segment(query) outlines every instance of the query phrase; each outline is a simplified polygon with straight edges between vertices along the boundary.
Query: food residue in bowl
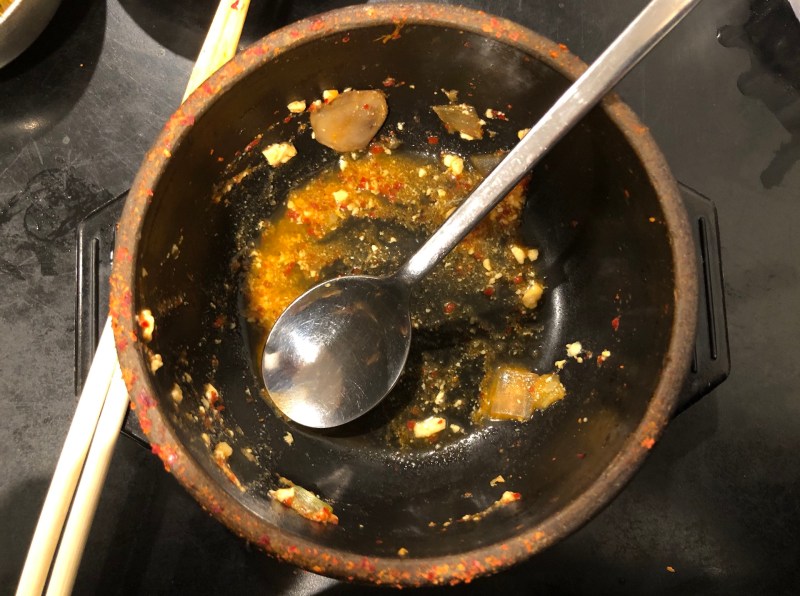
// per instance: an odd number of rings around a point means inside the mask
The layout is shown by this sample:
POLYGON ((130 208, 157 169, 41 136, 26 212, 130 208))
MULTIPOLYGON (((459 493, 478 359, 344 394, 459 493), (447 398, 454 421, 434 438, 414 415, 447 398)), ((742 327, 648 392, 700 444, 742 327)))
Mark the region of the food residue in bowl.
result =
POLYGON ((517 366, 499 365, 486 374, 481 390, 481 404, 476 413, 477 416, 497 420, 507 419, 521 421, 529 419, 536 410, 544 410, 557 401, 562 400, 567 393, 556 373, 541 375, 517 366))
POLYGON ((269 496, 278 502, 294 511, 303 517, 312 521, 324 524, 338 524, 339 518, 334 514, 332 506, 321 499, 308 490, 291 482, 287 479, 281 477, 280 481, 283 487, 268 491, 269 496))
MULTIPOLYGON (((259 244, 250 251, 250 265, 246 280, 249 318, 266 333, 293 299, 319 281, 333 276, 362 273, 381 274, 396 269, 420 241, 430 235, 484 177, 463 157, 447 152, 434 156, 399 150, 389 155, 378 140, 365 153, 342 154, 337 161, 304 184, 290 190, 283 211, 262 222, 259 244)), ((457 439, 479 419, 470 414, 480 407, 477 388, 497 363, 486 358, 486 353, 504 353, 509 363, 530 358, 530 340, 536 327, 535 311, 546 289, 533 268, 538 252, 517 235, 526 186, 521 183, 463 240, 417 292, 411 320, 416 333, 424 335, 454 321, 451 333, 460 338, 449 347, 449 355, 440 351, 423 356, 420 382, 411 387, 409 378, 401 381, 402 389, 415 395, 387 431, 397 445, 428 444, 457 439), (426 377, 438 387, 431 393, 426 377), (440 433, 449 425, 454 425, 452 433, 440 433), (444 389, 453 397, 444 401, 444 389)), ((504 418, 527 421, 534 409, 544 409, 539 401, 518 415, 511 412, 504 418)))

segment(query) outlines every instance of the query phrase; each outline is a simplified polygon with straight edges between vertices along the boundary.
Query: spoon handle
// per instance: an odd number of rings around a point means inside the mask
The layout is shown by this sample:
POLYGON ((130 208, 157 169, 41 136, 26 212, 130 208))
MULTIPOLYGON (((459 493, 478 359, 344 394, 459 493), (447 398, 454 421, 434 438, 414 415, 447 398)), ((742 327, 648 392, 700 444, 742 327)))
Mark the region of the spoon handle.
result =
POLYGON ((700 0, 652 0, 583 74, 568 89, 516 146, 447 220, 404 265, 394 277, 408 288, 425 277, 469 232, 502 199, 566 132, 570 129, 620 80, 697 4, 700 0))

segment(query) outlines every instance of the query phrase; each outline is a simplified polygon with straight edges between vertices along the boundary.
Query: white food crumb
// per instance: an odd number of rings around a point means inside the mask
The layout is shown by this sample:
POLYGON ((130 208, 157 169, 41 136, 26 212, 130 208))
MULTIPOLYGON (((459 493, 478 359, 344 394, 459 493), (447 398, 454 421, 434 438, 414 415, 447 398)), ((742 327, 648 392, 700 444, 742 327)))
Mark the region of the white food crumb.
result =
POLYGON ((554 363, 555 367, 559 370, 562 370, 566 363, 567 362, 565 358, 564 360, 559 360, 554 363))
POLYGON ((520 140, 530 131, 530 128, 526 128, 518 131, 517 135, 520 140))
POLYGON ((460 132, 459 134, 462 139, 465 140, 472 141, 470 140, 475 140, 475 138, 468 134, 463 132, 460 132))
POLYGON ((487 271, 492 271, 492 266, 491 262, 489 258, 485 258, 482 262, 483 268, 487 271))
POLYGON ((454 423, 449 425, 451 426, 449 427, 452 432, 457 433, 462 432, 462 428, 458 425, 454 423))
POLYGON ((505 483, 505 480, 502 475, 498 475, 490 481, 490 486, 494 487, 495 486, 499 483, 505 483))
POLYGON ((296 149, 292 143, 288 142, 270 144, 262 152, 270 166, 276 167, 286 163, 292 158, 297 155, 296 149))
POLYGON ((328 89, 323 91, 323 100, 328 101, 330 101, 334 99, 339 96, 339 91, 335 89, 328 89))
POLYGON ((225 462, 232 455, 233 451, 230 445, 224 441, 217 444, 214 450, 213 454, 215 458, 219 461, 225 462))
POLYGON ((442 162, 444 166, 448 168, 453 175, 457 176, 462 174, 464 166, 464 163, 462 158, 456 155, 450 154, 444 154, 442 157, 442 162))
POLYGON ((347 161, 343 158, 345 157, 340 157, 338 163, 340 171, 344 171, 347 167, 347 161))
POLYGON ((163 360, 160 354, 153 354, 150 359, 150 366, 151 372, 155 373, 158 370, 163 366, 163 360))
POLYGON ((398 121, 397 126, 398 131, 403 131, 404 129, 405 123, 403 122, 399 122, 398 121))
POLYGON ((251 448, 247 447, 248 448, 243 448, 241 451, 245 458, 254 463, 256 463, 257 459, 251 448))
POLYGON ((601 354, 603 358, 607 359, 608 358, 611 356, 611 352, 608 350, 603 350, 601 354))
POLYGON ((143 309, 139 314, 138 322, 141 332, 142 339, 146 342, 152 341, 153 334, 155 327, 155 321, 150 309, 143 309))
POLYGON ((513 245, 510 248, 510 249, 515 259, 519 264, 523 264, 525 262, 526 254, 524 250, 517 246, 513 245))
POLYGON ((346 190, 340 189, 332 193, 335 203, 339 206, 349 198, 349 194, 346 190))
POLYGON ((440 417, 432 416, 424 420, 417 422, 414 426, 414 436, 417 438, 422 438, 429 437, 443 430, 447 424, 445 419, 440 417))
POLYGON ((537 260, 539 256, 539 250, 537 249, 529 249, 527 252, 527 256, 529 260, 533 262, 537 260))
POLYGON ((575 358, 577 359, 580 355, 583 350, 582 345, 580 342, 577 341, 566 345, 567 355, 569 357, 575 358))
POLYGON ((500 504, 507 504, 519 500, 519 495, 511 491, 505 491, 499 500, 500 504))
POLYGON ((211 403, 219 397, 219 393, 216 389, 212 384, 209 383, 204 385, 204 395, 207 400, 211 403))
POLYGON ((170 395, 173 401, 177 404, 181 403, 183 399, 183 394, 181 389, 178 384, 174 384, 170 392, 170 395))
POLYGON ((293 436, 290 432, 288 432, 284 435, 283 439, 288 445, 292 445, 294 441, 293 436))
POLYGON ((522 303, 526 308, 531 309, 536 307, 543 293, 543 287, 537 281, 532 281, 522 296, 522 303))
POLYGON ((434 403, 437 405, 441 405, 444 403, 444 399, 445 395, 444 391, 439 391, 435 398, 434 399, 434 403))
POLYGON ((306 108, 306 104, 305 100, 297 100, 291 102, 287 105, 287 109, 292 113, 298 114, 304 112, 306 108))

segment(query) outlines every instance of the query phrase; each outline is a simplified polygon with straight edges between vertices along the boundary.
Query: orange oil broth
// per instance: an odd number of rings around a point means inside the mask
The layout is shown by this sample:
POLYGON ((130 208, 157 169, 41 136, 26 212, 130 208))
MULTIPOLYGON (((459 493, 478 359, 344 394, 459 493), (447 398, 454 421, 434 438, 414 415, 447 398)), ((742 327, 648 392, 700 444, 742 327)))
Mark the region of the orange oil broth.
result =
MULTIPOLYGON (((251 254, 251 269, 246 281, 249 300, 249 318, 255 320, 266 330, 270 329, 281 312, 300 294, 322 280, 321 270, 331 263, 348 255, 348 246, 359 241, 356 237, 334 242, 320 242, 351 218, 391 220, 419 233, 422 238, 429 236, 479 183, 483 176, 468 167, 456 176, 434 157, 408 153, 388 154, 381 151, 356 157, 342 156, 338 164, 323 171, 305 184, 289 192, 284 209, 265 222, 258 246, 251 254)), ((509 226, 517 222, 524 200, 520 185, 453 251, 462 269, 469 269, 481 275, 478 256, 497 252, 497 235, 508 236, 509 226)), ((511 268, 516 265, 507 254, 497 260, 500 266, 505 259, 511 268)))

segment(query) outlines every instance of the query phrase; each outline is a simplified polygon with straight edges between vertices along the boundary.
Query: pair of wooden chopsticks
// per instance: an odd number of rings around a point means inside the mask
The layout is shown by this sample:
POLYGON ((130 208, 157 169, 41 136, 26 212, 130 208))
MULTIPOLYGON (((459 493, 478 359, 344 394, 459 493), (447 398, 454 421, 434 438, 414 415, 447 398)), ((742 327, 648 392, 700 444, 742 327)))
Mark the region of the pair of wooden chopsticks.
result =
MULTIPOLYGON (((129 402, 116 354, 111 323, 109 318, 104 327, 41 511, 16 592, 17 596, 40 596, 46 590, 47 596, 69 594, 72 589, 114 448, 129 402)), ((213 73, 235 55, 250 0, 221 0, 189 80, 183 101, 213 73)))

